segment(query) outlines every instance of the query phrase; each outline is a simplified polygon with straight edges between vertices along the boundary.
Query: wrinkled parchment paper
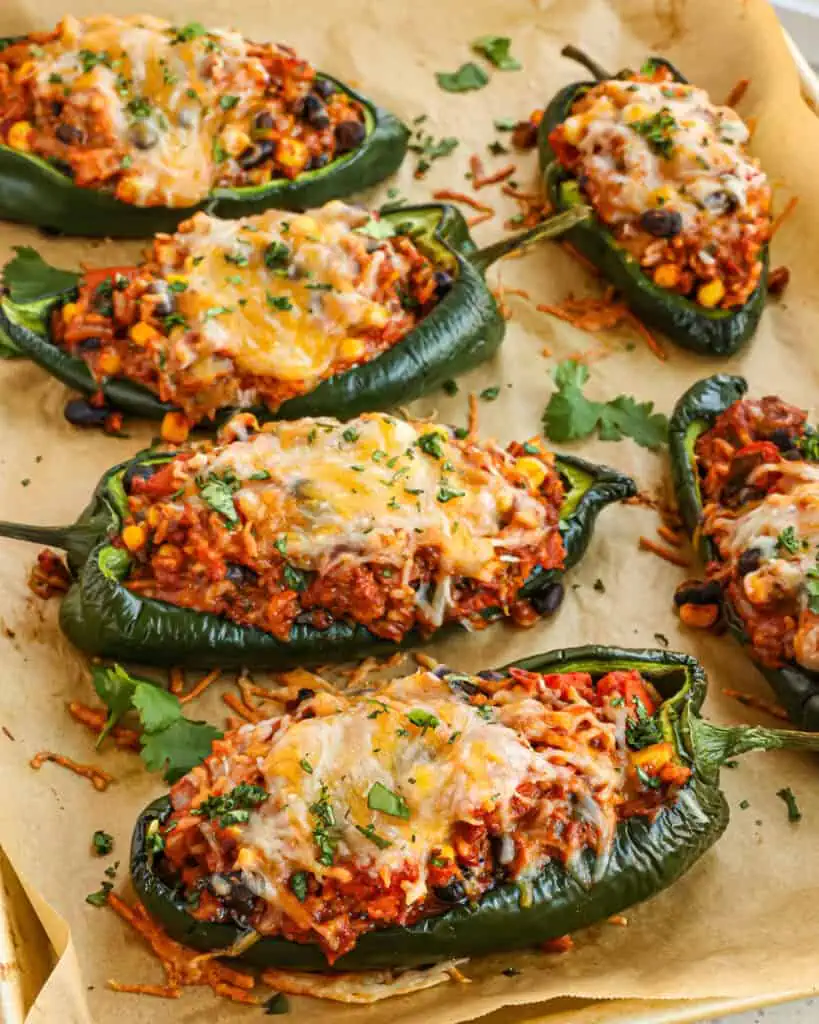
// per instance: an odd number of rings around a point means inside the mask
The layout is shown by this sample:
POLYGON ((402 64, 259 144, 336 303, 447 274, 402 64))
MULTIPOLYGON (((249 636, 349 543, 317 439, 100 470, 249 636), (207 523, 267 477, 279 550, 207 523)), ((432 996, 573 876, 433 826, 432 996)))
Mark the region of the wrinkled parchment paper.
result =
MULTIPOLYGON (((537 433, 555 361, 578 351, 610 351, 592 366, 591 395, 602 398, 625 392, 652 399, 666 412, 689 383, 719 369, 744 372, 757 393, 777 392, 814 409, 819 371, 819 234, 819 126, 800 99, 798 80, 772 12, 762 0, 319 0, 309 5, 248 0, 242 3, 155 0, 152 13, 238 27, 251 37, 287 40, 318 65, 357 85, 408 120, 426 112, 429 132, 461 139, 454 156, 438 161, 425 182, 414 182, 410 158, 394 183, 409 197, 423 199, 436 187, 463 188, 469 154, 480 152, 491 169, 510 159, 487 154, 494 117, 524 117, 579 73, 557 54, 567 40, 583 45, 613 69, 661 52, 720 99, 741 76, 753 79, 740 111, 758 122, 753 144, 777 187, 777 207, 797 193, 800 206, 776 238, 772 262, 788 264, 793 278, 784 299, 770 303, 753 344, 736 360, 712 362, 669 347, 668 363, 660 364, 628 328, 590 336, 539 312, 519 297, 508 298, 513 314, 501 356, 463 380, 458 396, 433 395, 416 403, 416 412, 464 423, 467 392, 500 383, 500 398, 481 405, 482 432, 507 440, 537 433), (463 95, 444 94, 435 84, 434 71, 453 70, 469 58, 468 41, 488 33, 511 35, 522 72, 493 72, 487 89, 463 95)), ((819 982, 819 764, 815 758, 781 754, 750 757, 723 778, 734 816, 726 837, 674 888, 628 914, 628 928, 601 925, 578 937, 576 951, 560 956, 531 953, 486 958, 467 965, 471 985, 453 984, 364 1010, 294 998, 293 1012, 300 1022, 462 1022, 511 1004, 532 1003, 560 996, 682 999, 809 992, 819 982), (800 825, 789 824, 776 790, 790 785, 805 815, 800 825), (511 979, 500 972, 511 964, 523 972, 511 979)), ((56 625, 57 604, 32 599, 25 583, 35 548, 0 541, 1 778, 0 841, 35 898, 46 927, 62 956, 29 1019, 39 1022, 239 1021, 259 1012, 217 1001, 209 990, 188 989, 178 1003, 113 993, 106 980, 158 982, 161 968, 112 912, 87 905, 83 897, 99 887, 104 863, 90 855, 91 834, 99 827, 113 833, 121 865, 116 890, 129 895, 126 870, 129 836, 136 813, 164 788, 135 755, 110 749, 95 753, 91 736, 69 718, 64 705, 71 699, 94 700, 83 659, 65 642, 56 625), (51 763, 35 773, 27 762, 44 747, 102 765, 117 778, 105 794, 51 763)), ((530 653, 585 642, 656 647, 655 634, 702 658, 713 680, 708 710, 716 719, 738 721, 750 715, 719 692, 729 686, 767 693, 761 678, 733 642, 681 632, 671 609, 671 593, 683 572, 636 548, 640 533, 653 535, 657 517, 645 510, 625 507, 607 511, 558 617, 523 632, 499 626, 439 643, 432 653, 468 671, 530 653)), ((0 365, 0 420, 2 424, 0 516, 45 523, 73 521, 102 471, 148 442, 151 426, 129 423, 127 440, 73 430, 61 417, 66 391, 31 364, 0 365)), ((570 258, 551 246, 491 271, 492 282, 528 289, 536 302, 560 302, 570 289, 585 295, 599 288, 570 258)), ((57 264, 116 264, 135 257, 141 244, 47 239, 31 229, 0 224, 0 257, 14 244, 34 244, 57 264)), ((665 461, 627 442, 579 445, 583 454, 633 473, 645 489, 660 486, 665 461)), ((3 0, 0 34, 49 26, 64 12, 60 0, 3 0)), ((500 212, 475 232, 481 242, 495 240, 512 209, 494 187, 478 193, 500 212)), ((218 687, 186 713, 224 720, 218 687)), ((515 155, 521 187, 534 186, 534 159, 515 155)), ((107 10, 138 11, 141 4, 111 1, 107 10)), ((90 0, 77 0, 75 14, 99 10, 90 0)))

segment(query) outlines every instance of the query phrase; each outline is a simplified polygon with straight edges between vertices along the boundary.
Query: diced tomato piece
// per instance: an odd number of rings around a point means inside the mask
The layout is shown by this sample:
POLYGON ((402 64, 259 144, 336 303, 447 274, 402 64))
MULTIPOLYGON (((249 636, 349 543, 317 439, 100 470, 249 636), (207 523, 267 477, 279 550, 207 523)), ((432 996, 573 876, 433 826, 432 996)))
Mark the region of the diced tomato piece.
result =
POLYGON ((135 494, 146 494, 156 498, 166 496, 179 489, 174 477, 174 463, 170 462, 147 478, 135 477, 131 484, 131 491, 135 494))
POLYGON ((592 699, 594 692, 591 674, 584 672, 565 672, 559 673, 543 674, 542 679, 545 686, 563 697, 567 697, 569 688, 573 688, 586 699, 592 699))
POLYGON ((621 697, 628 710, 636 715, 637 700, 639 700, 648 715, 653 715, 656 710, 656 706, 649 694, 640 673, 636 670, 625 671, 617 670, 609 673, 601 679, 597 685, 597 693, 602 699, 621 697))
POLYGON ((86 271, 83 276, 83 284, 92 289, 97 287, 106 280, 111 280, 117 276, 124 277, 129 281, 137 274, 138 268, 134 266, 120 266, 116 267, 111 267, 94 269, 86 271))

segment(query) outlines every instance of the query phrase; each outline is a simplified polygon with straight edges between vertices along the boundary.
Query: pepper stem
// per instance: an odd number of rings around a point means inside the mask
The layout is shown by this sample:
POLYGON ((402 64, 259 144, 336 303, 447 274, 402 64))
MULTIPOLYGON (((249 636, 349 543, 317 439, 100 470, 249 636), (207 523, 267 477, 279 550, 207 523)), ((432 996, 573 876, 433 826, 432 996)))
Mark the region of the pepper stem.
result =
POLYGON ((70 535, 74 531, 75 527, 48 527, 17 523, 5 521, 0 521, 0 537, 6 537, 51 546, 64 550, 68 549, 70 535))
POLYGON ((748 752, 781 749, 805 750, 819 752, 819 734, 794 730, 771 729, 759 726, 722 726, 692 717, 689 721, 690 734, 697 762, 716 772, 729 759, 748 752))
POLYGON ((561 55, 578 63, 590 71, 597 81, 602 81, 610 79, 614 76, 607 71, 591 57, 574 45, 568 43, 561 51, 561 55))
POLYGON ((543 240, 558 237, 589 218, 591 211, 589 207, 578 204, 563 212, 547 219, 530 229, 477 251, 469 255, 468 260, 483 273, 492 264, 501 258, 513 252, 520 252, 543 240))

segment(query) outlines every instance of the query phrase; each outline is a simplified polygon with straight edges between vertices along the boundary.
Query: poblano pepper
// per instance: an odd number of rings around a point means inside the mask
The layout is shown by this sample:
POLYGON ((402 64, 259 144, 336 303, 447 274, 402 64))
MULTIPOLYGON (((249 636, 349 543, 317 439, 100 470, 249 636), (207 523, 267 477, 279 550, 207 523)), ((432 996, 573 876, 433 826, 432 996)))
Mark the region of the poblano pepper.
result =
MULTIPOLYGON (((545 239, 559 236, 588 215, 588 207, 577 208, 518 235, 478 251, 461 214, 451 205, 434 204, 405 207, 383 214, 381 219, 399 234, 408 234, 435 266, 455 279, 450 289, 427 316, 394 345, 366 363, 326 379, 312 391, 285 401, 278 409, 253 408, 259 420, 274 418, 286 419, 327 415, 345 418, 407 402, 491 357, 503 339, 506 324, 483 276, 489 266, 503 256, 545 239)), ((65 384, 89 396, 101 391, 111 408, 150 419, 160 419, 175 408, 138 382, 115 376, 97 382, 86 363, 57 346, 49 337, 51 315, 75 298, 80 274, 49 267, 26 249, 5 270, 6 295, 0 299, 0 354, 27 356, 65 384)))
MULTIPOLYGON (((753 335, 764 308, 767 276, 767 245, 762 250, 762 272, 758 283, 745 303, 737 308, 707 308, 700 303, 654 283, 630 253, 620 245, 602 221, 596 216, 571 229, 565 237, 617 290, 638 318, 648 326, 660 331, 677 344, 704 355, 724 356, 734 352, 753 335)), ((574 82, 560 90, 547 106, 538 129, 539 160, 547 197, 555 211, 564 211, 587 201, 578 180, 558 162, 549 140, 551 132, 569 117, 574 103, 598 82, 629 77, 630 68, 611 74, 573 46, 566 46, 562 53, 584 65, 594 76, 595 81, 574 82)), ((649 57, 646 64, 668 68, 676 82, 687 83, 687 79, 669 62, 660 57, 649 57)))
MULTIPOLYGON (((653 818, 634 816, 619 823, 611 846, 599 861, 588 848, 570 872, 555 859, 524 885, 499 883, 474 905, 458 906, 407 927, 387 927, 360 935, 354 949, 337 960, 331 970, 409 967, 461 956, 469 957, 535 946, 605 919, 657 894, 690 869, 720 837, 728 824, 729 808, 719 786, 720 767, 730 759, 749 751, 775 749, 819 750, 819 738, 814 735, 753 727, 721 727, 705 721, 699 715, 706 691, 706 679, 700 664, 691 656, 662 650, 634 650, 589 646, 537 654, 512 665, 537 673, 588 672, 595 681, 613 670, 638 670, 664 699, 653 719, 663 740, 673 745, 675 759, 692 770, 689 778, 653 818)), ((265 936, 248 945, 249 935, 233 925, 201 921, 192 916, 183 897, 162 874, 147 837, 172 812, 167 796, 148 805, 137 821, 131 848, 131 878, 138 897, 171 937, 200 951, 229 950, 244 939, 240 960, 251 964, 312 971, 329 970, 321 947, 265 936)))

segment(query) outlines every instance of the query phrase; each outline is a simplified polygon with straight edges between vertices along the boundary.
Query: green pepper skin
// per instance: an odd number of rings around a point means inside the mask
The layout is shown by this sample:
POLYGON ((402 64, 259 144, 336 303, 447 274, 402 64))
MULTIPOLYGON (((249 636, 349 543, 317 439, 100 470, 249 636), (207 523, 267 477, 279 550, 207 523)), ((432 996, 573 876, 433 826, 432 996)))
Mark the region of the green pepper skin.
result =
MULTIPOLYGON (((816 749, 819 738, 770 730, 716 727, 698 718, 707 685, 700 663, 688 655, 658 650, 633 650, 588 646, 536 655, 513 664, 537 672, 589 671, 597 680, 608 671, 638 669, 665 698, 661 713, 662 732, 693 772, 690 779, 652 821, 635 817, 620 823, 609 856, 598 864, 590 852, 573 874, 552 862, 532 881, 531 898, 524 900, 519 884, 507 884, 490 891, 474 908, 459 907, 406 928, 391 927, 362 935, 355 948, 329 968, 319 947, 273 938, 262 938, 240 955, 240 959, 254 965, 322 971, 414 966, 453 957, 474 956, 530 947, 603 920, 657 894, 686 872, 722 834, 728 822, 728 807, 719 787, 719 767, 729 758, 745 751, 793 745, 816 749)), ((146 851, 145 834, 152 821, 162 821, 171 811, 167 796, 151 803, 138 819, 131 844, 131 878, 138 897, 173 938, 198 950, 227 949, 241 937, 237 927, 198 921, 187 912, 185 901, 154 873, 152 856, 146 851)))
POLYGON ((293 210, 303 210, 360 191, 381 181, 399 167, 406 152, 409 130, 401 121, 332 76, 319 75, 362 105, 368 133, 360 146, 320 169, 306 172, 291 180, 275 180, 263 186, 215 189, 205 202, 190 207, 172 208, 160 206, 140 207, 120 201, 104 191, 76 187, 70 178, 43 159, 0 145, 0 217, 73 235, 132 238, 139 238, 160 232, 173 232, 179 223, 200 209, 228 218, 250 215, 272 207, 293 210))
MULTIPOLYGON (((710 428, 718 416, 746 394, 747 384, 742 377, 719 374, 697 382, 678 401, 670 419, 669 441, 672 475, 681 514, 689 534, 694 538, 701 522, 702 502, 694 447, 699 436, 710 428)), ((791 720, 801 729, 819 732, 819 673, 808 671, 792 661, 774 669, 753 660, 766 679, 791 720)), ((741 617, 728 601, 723 600, 724 616, 733 635, 743 646, 750 647, 741 617)), ((710 539, 700 537, 700 555, 706 562, 720 559, 718 551, 710 539)))
MULTIPOLYGON (((252 410, 261 421, 318 416, 346 418, 408 402, 490 358, 501 344, 506 325, 483 276, 488 265, 505 252, 549 235, 548 224, 478 253, 461 213, 450 205, 430 204, 403 208, 382 215, 382 219, 408 231, 437 267, 454 275, 453 286, 423 321, 392 347, 367 363, 322 381, 313 391, 284 402, 274 414, 263 406, 252 410)), ((89 396, 101 390, 113 408, 144 418, 158 420, 174 408, 144 387, 121 377, 97 382, 83 359, 71 356, 49 339, 49 323, 52 312, 77 297, 75 288, 22 304, 14 304, 8 296, 0 300, 0 347, 8 355, 20 354, 28 357, 65 384, 89 396)), ((233 410, 221 410, 217 420, 227 419, 233 410)))
MULTIPOLYGON (((763 252, 763 271, 757 286, 744 305, 735 310, 709 310, 691 300, 659 287, 643 272, 637 261, 618 245, 613 235, 596 216, 572 229, 564 236, 620 293, 636 316, 650 328, 660 331, 676 344, 703 355, 726 356, 738 350, 754 333, 762 313, 766 297, 768 261, 767 246, 763 252)), ((594 81, 581 81, 564 87, 547 106, 538 133, 539 162, 546 193, 555 211, 564 211, 583 201, 577 180, 560 165, 549 142, 549 134, 569 116, 572 106, 582 93, 596 85, 594 81)), ((659 58, 650 58, 653 62, 669 67, 678 82, 687 81, 670 63, 659 58)), ((613 77, 626 77, 627 71, 613 77)))
MULTIPOLYGON (((99 483, 88 506, 73 527, 51 528, 0 522, 0 535, 64 548, 75 580, 61 604, 60 625, 70 641, 89 655, 153 665, 201 667, 264 667, 274 669, 349 660, 370 655, 387 655, 398 649, 395 643, 375 636, 361 626, 337 622, 324 631, 296 623, 286 644, 260 629, 244 627, 218 616, 136 596, 120 583, 129 568, 123 552, 110 546, 109 538, 119 532, 126 505, 123 477, 128 468, 167 462, 174 454, 146 451, 108 471, 99 483)), ((574 457, 558 455, 556 463, 568 485, 561 527, 566 549, 566 569, 574 565, 586 549, 597 515, 606 505, 637 493, 633 480, 614 471, 574 457)), ((551 587, 562 575, 563 569, 533 574, 522 590, 522 595, 531 598, 551 587)), ((416 632, 410 632, 400 646, 416 646, 424 641, 416 632)))

